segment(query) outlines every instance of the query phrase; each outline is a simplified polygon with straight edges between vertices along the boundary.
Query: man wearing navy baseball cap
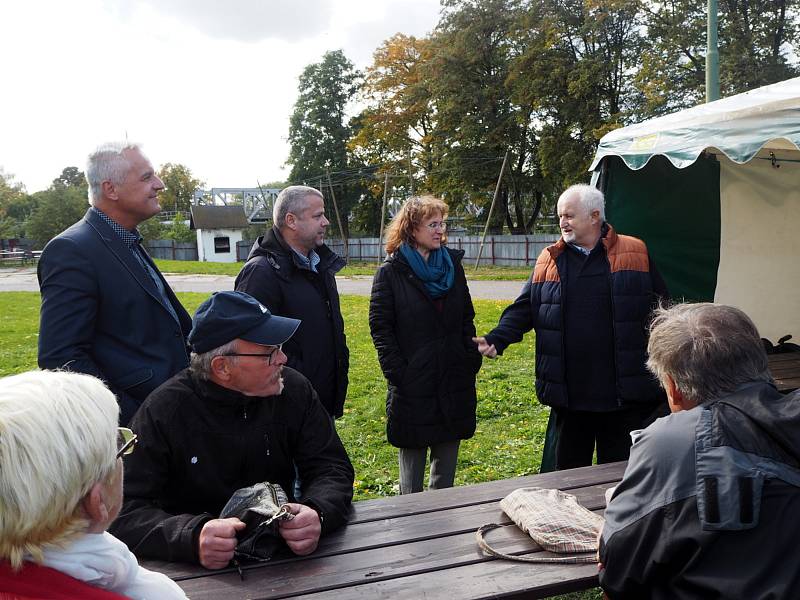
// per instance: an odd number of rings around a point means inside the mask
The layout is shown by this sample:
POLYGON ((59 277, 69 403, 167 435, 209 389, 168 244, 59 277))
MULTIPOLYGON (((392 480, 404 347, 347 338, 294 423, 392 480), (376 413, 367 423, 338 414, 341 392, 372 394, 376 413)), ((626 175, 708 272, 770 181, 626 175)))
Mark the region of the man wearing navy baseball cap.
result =
POLYGON ((274 315, 254 297, 242 292, 216 292, 197 309, 188 341, 192 351, 190 366, 163 384, 148 397, 130 424, 138 436, 137 452, 125 457, 126 476, 123 509, 110 531, 125 542, 137 556, 164 560, 197 562, 210 569, 226 567, 233 557, 237 533, 245 524, 236 518, 216 518, 235 490, 265 481, 280 484, 290 496, 293 519, 281 522, 279 532, 291 551, 302 556, 315 550, 320 536, 346 522, 352 497, 354 473, 352 465, 331 421, 307 378, 287 366, 282 346, 297 330, 301 321, 274 315), (302 497, 291 498, 296 473, 303 479, 302 497))

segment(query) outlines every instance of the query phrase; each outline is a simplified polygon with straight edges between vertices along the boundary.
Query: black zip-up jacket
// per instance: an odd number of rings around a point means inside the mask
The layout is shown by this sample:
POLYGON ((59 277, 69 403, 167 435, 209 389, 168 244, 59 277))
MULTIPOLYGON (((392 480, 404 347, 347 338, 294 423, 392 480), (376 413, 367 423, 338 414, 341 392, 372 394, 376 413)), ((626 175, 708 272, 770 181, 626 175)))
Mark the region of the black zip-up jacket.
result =
POLYGON ((438 310, 424 287, 402 255, 398 253, 388 257, 375 274, 370 301, 369 324, 381 367, 388 382, 386 405, 388 441, 396 447, 405 448, 425 447, 442 442, 471 438, 476 428, 476 401, 475 376, 481 365, 482 358, 471 338, 475 335, 474 310, 461 263, 464 251, 445 249, 450 253, 455 269, 454 285, 443 298, 442 311, 438 310))
POLYGON ((252 247, 246 263, 236 279, 235 289, 254 296, 275 314, 302 320, 298 330, 284 346, 289 366, 304 374, 311 382, 327 412, 336 418, 342 416, 348 383, 349 357, 335 276, 345 265, 345 260, 323 244, 315 249, 320 258, 316 273, 302 263, 274 226, 265 236, 260 236, 252 247))
POLYGON ((207 521, 218 517, 223 506, 237 489, 265 481, 280 484, 291 498, 296 463, 303 486, 303 496, 296 500, 317 509, 324 516, 322 526, 323 534, 343 524, 347 519, 353 491, 354 470, 330 418, 325 412, 307 379, 290 368, 283 368, 284 388, 280 396, 250 397, 195 377, 186 369, 167 381, 150 395, 131 422, 131 427, 139 436, 135 452, 125 457, 124 503, 120 515, 109 530, 138 556, 163 560, 198 562, 197 543, 200 531, 207 521))

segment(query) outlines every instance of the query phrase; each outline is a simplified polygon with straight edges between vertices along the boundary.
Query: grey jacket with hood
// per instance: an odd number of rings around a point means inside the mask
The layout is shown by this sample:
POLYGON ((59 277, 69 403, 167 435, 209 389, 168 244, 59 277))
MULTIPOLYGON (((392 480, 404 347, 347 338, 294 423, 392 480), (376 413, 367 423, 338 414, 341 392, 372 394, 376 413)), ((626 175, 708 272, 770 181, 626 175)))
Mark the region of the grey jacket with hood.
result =
POLYGON ((635 433, 628 467, 607 508, 600 548, 600 583, 611 599, 624 598, 646 599, 721 598, 731 599, 796 598, 800 589, 799 521, 800 507, 800 391, 784 397, 770 384, 758 382, 745 385, 732 394, 658 420, 646 429, 635 433))

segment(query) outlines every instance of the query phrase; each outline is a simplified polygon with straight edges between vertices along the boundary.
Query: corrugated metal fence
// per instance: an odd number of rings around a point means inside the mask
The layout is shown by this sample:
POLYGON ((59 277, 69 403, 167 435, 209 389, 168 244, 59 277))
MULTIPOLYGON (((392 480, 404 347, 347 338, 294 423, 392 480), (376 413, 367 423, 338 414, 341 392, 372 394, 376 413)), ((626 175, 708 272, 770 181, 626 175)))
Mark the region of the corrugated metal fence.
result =
MULTIPOLYGON (((487 264, 513 266, 531 266, 544 248, 558 240, 560 236, 556 234, 535 234, 531 235, 505 235, 487 236, 482 255, 481 264, 487 264)), ((380 246, 378 238, 356 238, 349 240, 349 260, 378 262, 383 259, 383 250, 380 246)), ((475 261, 479 252, 481 236, 448 236, 448 247, 465 250, 465 261, 475 261)), ((254 242, 248 241, 237 242, 237 256, 240 261, 245 261, 254 242)), ((331 249, 339 254, 344 255, 344 245, 341 239, 325 239, 326 243, 331 249)))
POLYGON ((152 258, 178 260, 185 260, 198 261, 198 254, 196 242, 178 242, 168 239, 164 240, 151 240, 146 243, 147 249, 152 258))

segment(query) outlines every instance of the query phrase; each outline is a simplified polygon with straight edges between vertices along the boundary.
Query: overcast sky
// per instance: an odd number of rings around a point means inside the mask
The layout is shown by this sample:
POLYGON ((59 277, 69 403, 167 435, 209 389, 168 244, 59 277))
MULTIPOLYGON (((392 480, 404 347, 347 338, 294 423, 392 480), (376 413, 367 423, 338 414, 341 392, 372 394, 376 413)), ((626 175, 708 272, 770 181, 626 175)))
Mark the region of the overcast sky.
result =
POLYGON ((306 65, 320 60, 325 51, 340 49, 361 69, 369 64, 378 45, 396 32, 423 37, 437 25, 439 10, 437 0, 123 0, 1 0, 0 5, 0 113, 0 168, 32 192, 45 189, 66 165, 84 169, 85 158, 100 142, 126 138, 141 143, 156 167, 166 162, 184 163, 209 187, 254 187, 257 183, 286 178, 288 120, 296 97, 298 76, 306 65))

